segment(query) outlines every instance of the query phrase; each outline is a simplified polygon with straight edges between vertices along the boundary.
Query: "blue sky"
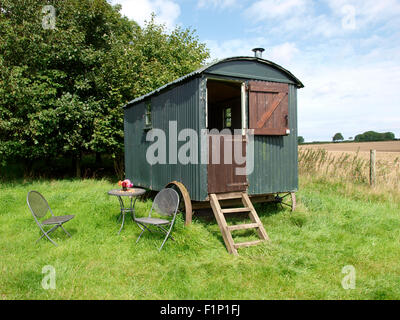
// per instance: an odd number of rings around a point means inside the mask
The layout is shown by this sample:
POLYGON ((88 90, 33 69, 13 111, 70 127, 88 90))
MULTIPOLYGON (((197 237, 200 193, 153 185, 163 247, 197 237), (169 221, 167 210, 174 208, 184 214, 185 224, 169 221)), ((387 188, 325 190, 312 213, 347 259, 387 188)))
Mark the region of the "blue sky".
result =
POLYGON ((255 47, 266 47, 263 57, 281 65, 289 70, 305 84, 305 88, 298 91, 298 110, 299 132, 307 141, 330 140, 336 132, 341 132, 346 139, 368 130, 374 130, 380 132, 392 131, 400 139, 400 0, 322 0, 318 1, 306 0, 109 0, 122 5, 122 13, 142 25, 153 11, 157 14, 158 22, 163 23, 170 29, 177 25, 194 28, 201 41, 206 43, 211 52, 212 59, 243 55, 253 55, 251 49, 255 47))

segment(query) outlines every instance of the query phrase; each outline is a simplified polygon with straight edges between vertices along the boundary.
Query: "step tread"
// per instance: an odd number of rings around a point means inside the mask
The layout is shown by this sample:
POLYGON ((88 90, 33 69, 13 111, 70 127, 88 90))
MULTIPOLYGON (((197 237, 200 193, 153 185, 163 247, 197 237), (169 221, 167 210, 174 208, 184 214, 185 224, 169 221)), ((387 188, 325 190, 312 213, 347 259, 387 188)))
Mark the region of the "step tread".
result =
POLYGON ((247 229, 258 228, 261 226, 257 223, 251 223, 249 224, 243 224, 228 226, 229 231, 242 230, 247 229))
POLYGON ((224 213, 233 213, 250 212, 251 210, 251 209, 247 207, 242 207, 244 208, 228 208, 222 209, 220 210, 224 213))
POLYGON ((256 241, 251 241, 239 243, 235 243, 234 246, 235 248, 246 247, 256 245, 261 243, 265 241, 266 240, 254 240, 256 241))
POLYGON ((242 198, 242 196, 243 192, 232 192, 230 193, 224 193, 216 194, 217 199, 220 200, 238 199, 242 198))

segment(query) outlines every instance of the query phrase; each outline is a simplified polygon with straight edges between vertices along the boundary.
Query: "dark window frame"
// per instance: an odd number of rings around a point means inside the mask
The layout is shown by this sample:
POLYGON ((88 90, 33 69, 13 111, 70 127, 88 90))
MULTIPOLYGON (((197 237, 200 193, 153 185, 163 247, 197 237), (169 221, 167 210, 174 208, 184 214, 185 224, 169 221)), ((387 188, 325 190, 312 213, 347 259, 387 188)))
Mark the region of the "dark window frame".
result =
POLYGON ((147 130, 152 129, 152 118, 151 105, 151 101, 146 101, 145 104, 146 108, 144 118, 145 122, 144 129, 147 130))

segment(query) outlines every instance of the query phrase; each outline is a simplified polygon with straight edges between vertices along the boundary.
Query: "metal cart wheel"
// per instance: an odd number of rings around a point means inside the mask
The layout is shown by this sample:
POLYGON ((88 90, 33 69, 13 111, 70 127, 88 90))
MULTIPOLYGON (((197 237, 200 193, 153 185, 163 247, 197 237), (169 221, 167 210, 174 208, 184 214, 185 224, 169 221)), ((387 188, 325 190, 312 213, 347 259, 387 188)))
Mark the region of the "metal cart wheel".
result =
POLYGON ((277 193, 275 197, 275 203, 279 204, 282 208, 283 210, 284 206, 291 208, 291 212, 294 212, 296 208, 296 196, 294 192, 289 192, 285 193, 277 193))

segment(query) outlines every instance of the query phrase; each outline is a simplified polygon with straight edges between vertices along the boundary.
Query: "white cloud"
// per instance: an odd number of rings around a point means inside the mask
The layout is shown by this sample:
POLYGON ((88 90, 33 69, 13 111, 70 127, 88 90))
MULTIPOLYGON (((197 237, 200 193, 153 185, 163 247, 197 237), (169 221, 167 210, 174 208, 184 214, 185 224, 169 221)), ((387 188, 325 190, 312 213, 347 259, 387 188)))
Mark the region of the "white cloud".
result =
POLYGON ((157 16, 155 22, 165 24, 168 29, 173 28, 176 24, 181 12, 180 7, 174 0, 112 0, 112 4, 121 4, 122 8, 121 13, 129 18, 135 20, 138 24, 143 26, 145 21, 150 19, 151 15, 154 12, 157 16))
POLYGON ((400 67, 397 61, 383 62, 378 62, 360 57, 360 63, 356 63, 357 57, 354 58, 354 65, 335 63, 330 63, 325 66, 319 65, 311 66, 309 61, 306 68, 300 61, 295 69, 303 70, 297 74, 306 86, 299 91, 299 134, 305 136, 307 140, 330 139, 336 131, 345 131, 345 135, 352 136, 369 130, 384 131, 393 131, 397 137, 400 136, 400 93, 397 88, 400 82, 400 67))
POLYGON ((299 50, 296 45, 296 44, 289 42, 285 42, 285 43, 275 46, 274 46, 266 52, 266 54, 265 58, 279 64, 283 66, 287 66, 293 63, 293 61, 298 57, 295 57, 299 54, 299 50))
POLYGON ((259 0, 244 11, 244 17, 248 20, 251 25, 264 23, 258 32, 268 33, 272 35, 280 35, 287 38, 306 39, 319 36, 328 37, 345 32, 340 19, 331 17, 326 14, 317 13, 316 3, 310 0, 259 0))
POLYGON ((282 18, 294 14, 298 15, 304 13, 309 1, 307 0, 258 0, 247 8, 244 15, 256 22, 269 19, 282 18))
POLYGON ((211 7, 224 9, 225 8, 232 7, 237 5, 237 0, 199 0, 197 6, 199 8, 207 8, 211 7))
POLYGON ((400 22, 398 16, 400 13, 400 2, 396 0, 325 0, 320 2, 309 0, 258 0, 252 4, 244 11, 243 15, 252 25, 264 23, 263 28, 259 28, 259 32, 289 36, 305 39, 321 36, 328 38, 334 36, 345 36, 355 32, 369 28, 373 24, 380 23, 380 29, 390 25, 392 30, 396 28, 400 27, 400 22))
POLYGON ((256 47, 263 47, 262 43, 265 43, 265 39, 261 37, 260 38, 250 39, 233 39, 220 42, 215 40, 206 40, 204 41, 210 50, 211 58, 212 60, 219 59, 236 56, 252 56, 253 54, 252 49, 256 47))
POLYGON ((278 22, 278 25, 275 31, 281 30, 285 31, 294 30, 310 32, 315 35, 330 36, 337 33, 343 33, 350 30, 358 30, 370 26, 371 23, 383 22, 384 23, 393 23, 394 18, 400 14, 400 2, 396 0, 323 0, 330 10, 324 10, 325 14, 318 13, 318 5, 316 1, 308 0, 258 0, 249 6, 244 12, 244 16, 252 23, 257 23, 262 21, 267 23, 278 22))
POLYGON ((378 1, 374 0, 325 0, 325 1, 331 9, 334 14, 341 16, 343 13, 343 8, 348 7, 353 7, 355 12, 356 18, 356 25, 361 24, 357 27, 362 27, 366 26, 371 23, 386 21, 390 18, 400 14, 400 5, 399 1, 395 0, 382 0, 378 1))
POLYGON ((268 45, 270 41, 262 37, 256 37, 258 38, 242 39, 233 39, 220 42, 213 40, 206 40, 205 42, 211 53, 211 59, 221 59, 236 56, 254 56, 252 49, 256 47, 263 47, 267 50, 263 54, 263 58, 273 61, 278 64, 289 65, 299 51, 294 43, 288 42, 271 46, 268 45))

